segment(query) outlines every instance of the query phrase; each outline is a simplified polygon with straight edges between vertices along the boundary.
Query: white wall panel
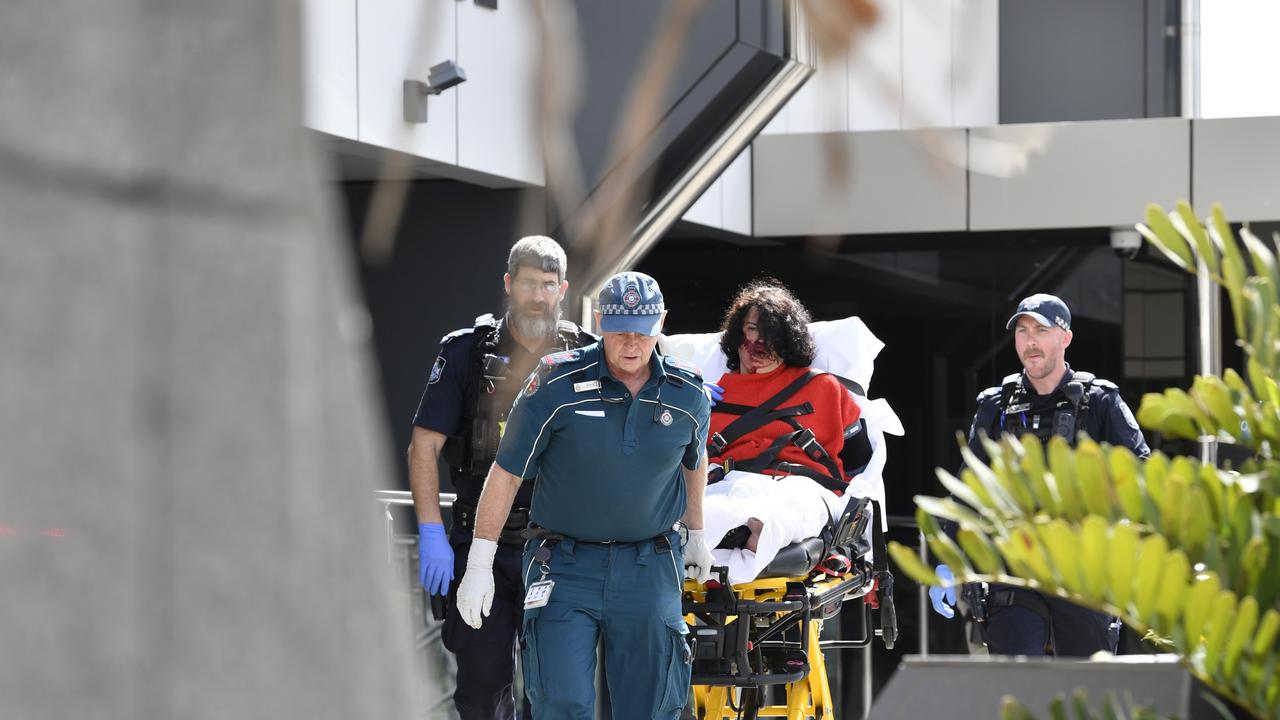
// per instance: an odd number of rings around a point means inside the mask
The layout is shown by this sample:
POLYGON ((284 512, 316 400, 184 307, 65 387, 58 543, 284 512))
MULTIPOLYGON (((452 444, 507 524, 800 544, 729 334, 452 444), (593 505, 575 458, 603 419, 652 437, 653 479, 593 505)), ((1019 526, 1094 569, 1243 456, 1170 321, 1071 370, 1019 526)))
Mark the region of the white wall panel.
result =
POLYGON ((430 67, 444 60, 457 58, 456 27, 457 0, 358 0, 359 141, 393 149, 449 164, 457 164, 457 87, 428 99, 428 123, 407 124, 403 118, 403 80, 410 79, 426 81, 430 67))
POLYGON ((1219 202, 1232 221, 1261 220, 1280 220, 1280 117, 1260 117, 1210 120, 1197 120, 1192 123, 1194 158, 1193 194, 1198 212, 1207 214, 1212 203, 1219 202))
POLYGON ((944 127, 953 125, 952 59, 952 16, 953 0, 902 0, 903 86, 903 128, 944 127))
POLYGON ((304 0, 301 4, 303 57, 304 124, 308 127, 348 139, 356 139, 358 132, 357 90, 356 0, 304 0))
POLYGON ((875 130, 898 129, 902 127, 903 78, 902 73, 902 0, 885 0, 877 5, 879 17, 875 25, 856 39, 849 53, 848 72, 848 114, 850 130, 875 130))
POLYGON ((752 199, 751 195, 752 183, 752 150, 749 145, 728 167, 718 180, 722 185, 722 206, 721 227, 725 230, 747 236, 752 235, 752 199))
POLYGON ((747 147, 724 171, 682 217, 684 221, 749 236, 752 230, 751 165, 751 146, 747 147))
POLYGON ((1128 226, 1141 219, 1144 206, 1151 201, 1169 206, 1190 193, 1190 121, 1175 118, 1078 123, 1030 124, 971 129, 969 163, 976 170, 970 174, 970 225, 972 230, 1128 226))
POLYGON ((722 207, 721 199, 722 193, 721 181, 718 177, 703 193, 695 203, 682 215, 682 220, 704 226, 717 228, 721 227, 722 207))
POLYGON ((831 57, 820 55, 816 61, 816 71, 788 102, 781 114, 786 114, 786 131, 792 133, 825 132, 839 132, 847 130, 847 54, 842 51, 831 57))
POLYGON ((760 135, 777 134, 787 133, 788 129, 788 116, 786 104, 784 105, 761 131, 760 135))
POLYGON ((753 229, 756 236, 948 231, 964 230, 966 218, 965 193, 965 171, 963 164, 941 159, 942 154, 963 157, 964 130, 933 130, 929 131, 892 131, 831 134, 779 135, 757 138, 753 148, 753 229), (828 174, 828 157, 844 162, 851 174, 850 183, 839 183, 828 174))
POLYGON ((952 61, 953 125, 960 127, 975 127, 999 124, 999 0, 956 0, 952 18, 952 61))
POLYGON ((503 1, 494 10, 469 2, 448 1, 456 5, 457 14, 458 61, 467 74, 469 80, 456 88, 458 108, 457 161, 460 166, 534 185, 543 185, 544 175, 536 108, 536 79, 541 43, 533 2, 503 1))

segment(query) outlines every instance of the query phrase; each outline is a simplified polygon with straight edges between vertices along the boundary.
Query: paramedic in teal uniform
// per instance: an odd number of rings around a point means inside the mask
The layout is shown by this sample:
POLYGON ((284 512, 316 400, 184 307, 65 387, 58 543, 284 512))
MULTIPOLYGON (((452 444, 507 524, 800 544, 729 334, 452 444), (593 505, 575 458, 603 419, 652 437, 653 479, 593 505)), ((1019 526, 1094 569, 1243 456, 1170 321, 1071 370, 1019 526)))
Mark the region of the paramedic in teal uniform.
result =
POLYGON ((666 313, 659 284, 646 274, 627 272, 614 276, 599 292, 596 322, 603 335, 600 343, 544 357, 518 397, 480 499, 471 554, 458 593, 458 610, 466 623, 480 628, 493 596, 492 552, 517 489, 525 479, 537 478, 523 563, 526 593, 521 667, 536 718, 595 718, 594 684, 597 646, 602 640, 609 693, 615 719, 677 719, 689 696, 691 660, 680 604, 684 577, 705 581, 710 575, 711 555, 702 532, 702 501, 706 479, 705 450, 710 409, 697 369, 654 352, 666 313))

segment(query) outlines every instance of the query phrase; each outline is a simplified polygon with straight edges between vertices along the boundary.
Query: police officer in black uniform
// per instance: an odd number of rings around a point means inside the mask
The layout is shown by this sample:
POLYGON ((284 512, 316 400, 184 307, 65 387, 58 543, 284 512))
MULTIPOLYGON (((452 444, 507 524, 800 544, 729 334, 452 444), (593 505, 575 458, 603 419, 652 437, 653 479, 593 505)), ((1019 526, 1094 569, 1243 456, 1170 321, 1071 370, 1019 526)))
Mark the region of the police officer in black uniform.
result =
POLYGON ((567 289, 565 252, 553 239, 540 236, 523 237, 510 251, 504 283, 509 307, 501 321, 484 314, 472 326, 444 336, 416 414, 409 454, 410 483, 419 525, 419 570, 424 591, 433 595, 449 594, 442 641, 457 658, 455 703, 461 719, 515 718, 513 687, 515 642, 522 617, 524 588, 519 566, 523 542, 518 532, 526 526, 534 482, 526 481, 519 491, 501 539, 494 563, 496 591, 491 616, 479 630, 463 624, 456 609, 457 583, 465 571, 479 496, 499 443, 510 408, 523 383, 543 355, 588 345, 597 339, 574 324, 560 319, 560 305, 567 289), (452 527, 446 538, 440 505, 438 459, 443 453, 458 497, 452 508, 452 527))
MULTIPOLYGON (((1025 370, 1006 377, 1001 385, 984 390, 977 398, 978 407, 968 437, 968 446, 980 458, 986 458, 978 432, 983 431, 992 438, 1008 432, 1016 436, 1031 433, 1046 442, 1056 434, 1074 445, 1081 430, 1096 440, 1127 447, 1143 458, 1151 454, 1142 433, 1115 384, 1086 372, 1072 370, 1065 362, 1065 351, 1072 339, 1070 310, 1060 298, 1047 294, 1036 294, 1022 300, 1006 327, 1014 332, 1015 348, 1025 370)), ((1038 592, 996 584, 983 591, 980 587, 968 585, 965 592, 982 624, 987 645, 991 653, 1007 655, 1086 657, 1099 650, 1116 651, 1120 631, 1117 619, 1038 592)), ((955 588, 934 588, 929 591, 935 611, 946 617, 954 617, 955 588)), ((953 575, 944 564, 936 570, 945 581, 953 575)))

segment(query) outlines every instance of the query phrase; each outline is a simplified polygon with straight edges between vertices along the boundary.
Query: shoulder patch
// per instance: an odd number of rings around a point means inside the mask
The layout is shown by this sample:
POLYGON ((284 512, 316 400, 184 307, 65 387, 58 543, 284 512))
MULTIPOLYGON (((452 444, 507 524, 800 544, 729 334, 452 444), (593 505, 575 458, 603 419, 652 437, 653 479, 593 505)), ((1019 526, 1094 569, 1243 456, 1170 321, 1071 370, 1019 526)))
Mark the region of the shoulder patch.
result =
POLYGON ((553 368, 560 365, 581 360, 582 354, 580 350, 575 349, 553 353, 545 356, 541 359, 541 363, 549 368, 553 368))
POLYGON ((446 359, 443 355, 439 355, 432 367, 428 384, 434 384, 438 382, 446 365, 446 359))
POLYGON ((534 395, 540 387, 540 374, 535 372, 529 378, 523 390, 523 396, 528 397, 534 395))
POLYGON ((668 366, 684 372, 700 382, 703 378, 699 367, 674 356, 666 355, 663 359, 664 364, 668 366))

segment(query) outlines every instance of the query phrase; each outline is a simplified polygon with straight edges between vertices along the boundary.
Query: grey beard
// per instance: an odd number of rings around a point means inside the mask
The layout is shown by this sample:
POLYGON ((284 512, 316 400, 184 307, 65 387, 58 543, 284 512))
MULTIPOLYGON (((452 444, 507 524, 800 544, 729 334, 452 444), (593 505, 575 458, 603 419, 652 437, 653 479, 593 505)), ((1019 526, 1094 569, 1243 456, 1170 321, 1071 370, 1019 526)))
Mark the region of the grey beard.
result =
POLYGON ((555 335, 561 315, 561 307, 558 303, 552 308, 552 312, 549 316, 539 317, 529 317, 509 307, 507 315, 512 326, 518 334, 528 338, 549 338, 555 335))

